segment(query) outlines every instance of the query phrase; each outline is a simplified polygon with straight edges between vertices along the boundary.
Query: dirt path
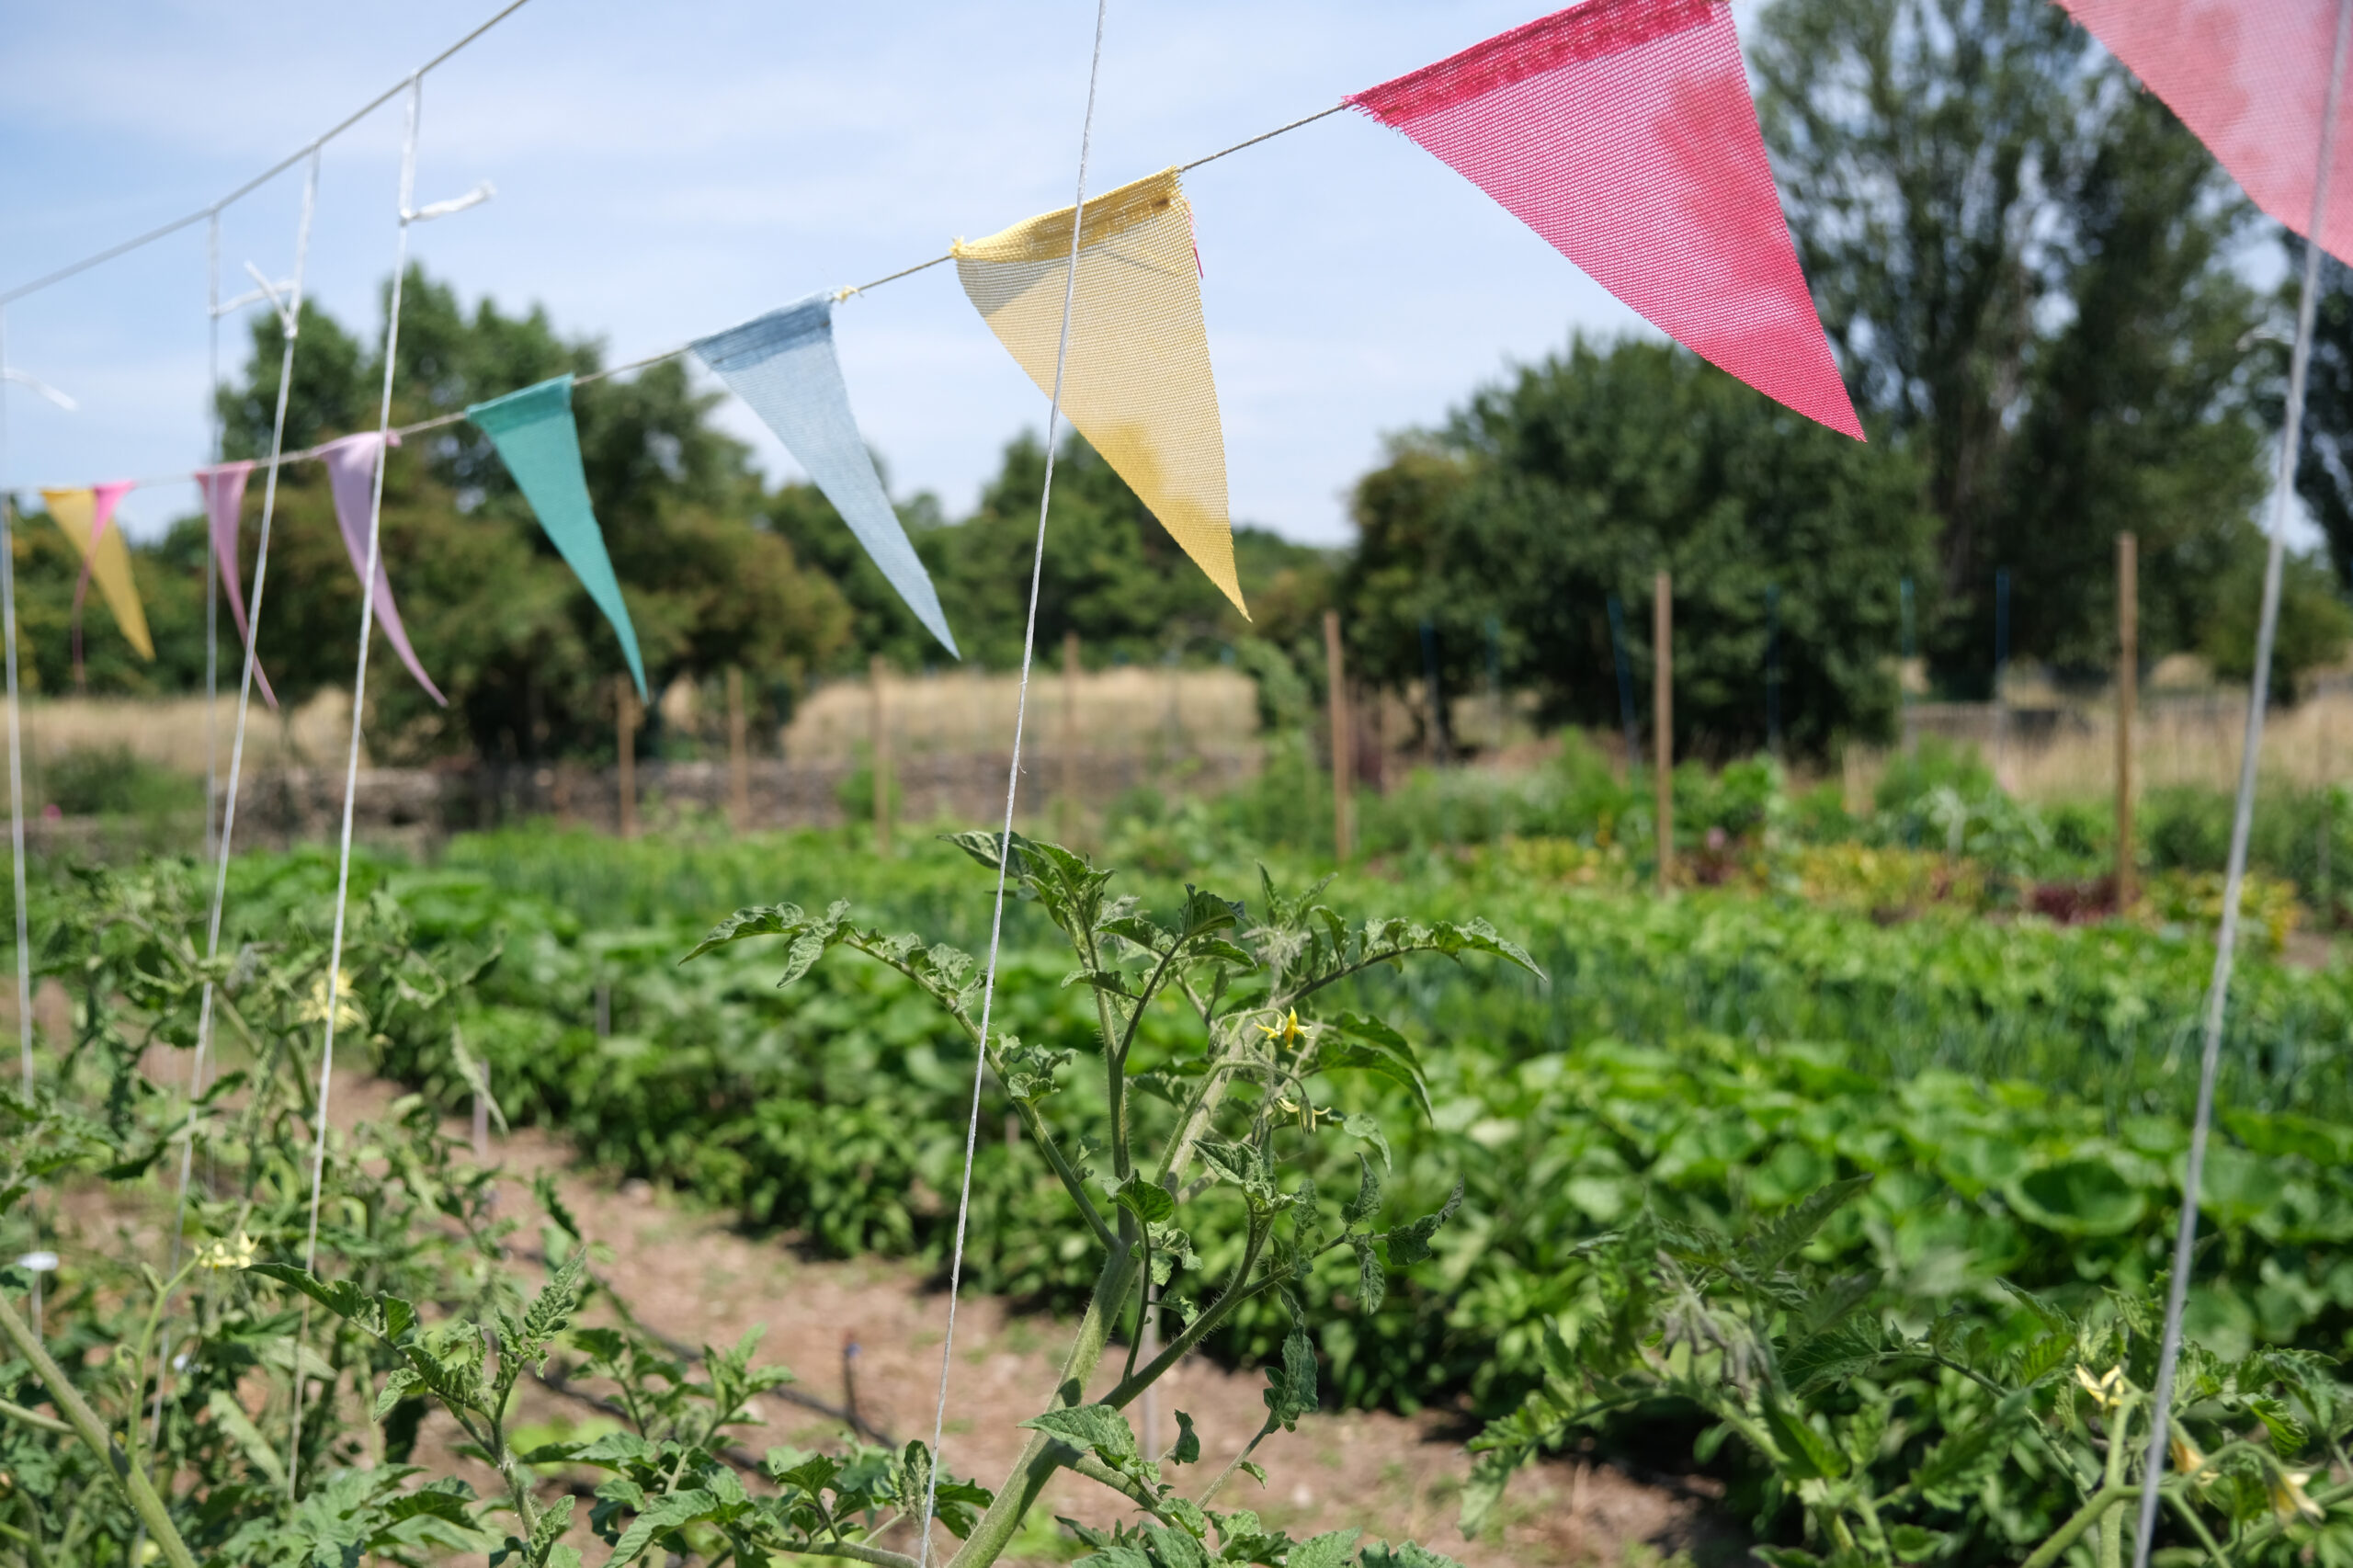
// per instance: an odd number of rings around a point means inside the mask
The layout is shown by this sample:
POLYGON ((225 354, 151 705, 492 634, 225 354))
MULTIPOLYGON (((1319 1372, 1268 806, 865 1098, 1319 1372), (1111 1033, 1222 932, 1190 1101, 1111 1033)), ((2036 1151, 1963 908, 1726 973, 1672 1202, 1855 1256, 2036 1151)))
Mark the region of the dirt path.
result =
MULTIPOLYGON (((793 1367, 810 1394, 840 1405, 845 1344, 854 1344, 858 1407, 870 1424, 899 1438, 929 1437, 947 1303, 909 1265, 872 1260, 808 1261, 778 1239, 751 1237, 684 1199, 635 1182, 617 1187, 573 1165, 562 1146, 536 1131, 519 1130, 494 1151, 516 1182, 501 1189, 529 1233, 539 1223, 529 1177, 547 1170, 587 1235, 611 1252, 596 1268, 650 1328, 687 1344, 733 1344, 748 1328, 762 1328, 761 1359, 793 1367)), ((1730 1544, 1699 1497, 1640 1483, 1608 1467, 1550 1465, 1519 1477, 1486 1539, 1465 1542, 1452 1523, 1470 1457, 1440 1419, 1357 1412, 1311 1416, 1261 1446, 1267 1485, 1238 1476, 1219 1500, 1228 1507, 1251 1507, 1297 1538, 1353 1524, 1387 1539, 1419 1539, 1476 1568, 1654 1562, 1661 1555, 1730 1544)), ((960 1309, 944 1449, 947 1466, 994 1485, 1011 1465, 1025 1435, 1015 1425, 1043 1407, 1067 1328, 1049 1316, 1012 1313, 1001 1301, 967 1296, 960 1309)), ((1174 1410, 1187 1410, 1202 1436, 1204 1481, 1258 1427, 1263 1380, 1191 1358, 1162 1383, 1160 1443, 1175 1440, 1174 1410)), ((1062 1562, 1082 1550, 1051 1518, 1061 1513, 1100 1526, 1134 1514, 1105 1489, 1066 1473, 1049 1493, 1011 1562, 1062 1562)), ((839 1425, 802 1406, 764 1400, 767 1429, 744 1433, 744 1447, 816 1446, 834 1439, 839 1425)), ((592 1409, 541 1388, 529 1387, 525 1420, 549 1429, 543 1441, 602 1419, 592 1409)), ((480 1492, 495 1490, 495 1477, 449 1452, 454 1429, 435 1424, 425 1432, 419 1461, 468 1473, 480 1492)), ((343 1120, 376 1115, 398 1091, 391 1085, 354 1077, 338 1088, 343 1120)), ((582 1527, 576 1532, 591 1563, 605 1555, 582 1527)))

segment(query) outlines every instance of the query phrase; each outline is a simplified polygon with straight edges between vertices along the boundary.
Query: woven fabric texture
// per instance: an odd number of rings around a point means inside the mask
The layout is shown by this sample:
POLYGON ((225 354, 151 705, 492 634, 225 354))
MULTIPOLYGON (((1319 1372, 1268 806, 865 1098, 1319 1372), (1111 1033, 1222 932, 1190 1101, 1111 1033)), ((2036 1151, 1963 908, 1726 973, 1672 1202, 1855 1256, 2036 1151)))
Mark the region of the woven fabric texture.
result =
MULTIPOLYGON (((1200 301, 1191 215, 1174 169, 1121 187, 1086 202, 1061 403, 1063 413, 1133 490, 1175 540, 1246 617, 1233 559, 1223 440, 1200 301)), ((1073 210, 1067 208, 1026 221, 990 238, 952 246, 963 289, 992 330, 1041 391, 1052 392, 1072 256, 1073 210)))
MULTIPOLYGON (((2322 130, 2338 9, 2336 0, 2059 0, 2060 4, 2159 97, 2206 145, 2264 212, 2309 239, 2322 130)), ((2347 134, 2353 130, 2353 92, 2341 100, 2322 247, 2340 259, 2353 258, 2353 156, 2347 156, 2347 134)))
POLYGON ((1799 413, 1859 440, 1864 435, 1830 351, 1792 245, 1761 137, 1729 7, 1720 0, 1588 0, 1346 100, 1414 141, 1474 183, 1629 306, 1696 354, 1799 413))
POLYGON ((490 437, 544 531, 616 631, 641 700, 647 691, 639 642, 589 498, 572 403, 573 376, 567 374, 468 408, 466 416, 490 437))
POLYGON ((74 547, 85 572, 76 591, 75 612, 77 625, 83 592, 93 580, 129 643, 142 660, 153 660, 154 652, 142 605, 136 589, 127 546, 119 529, 112 526, 113 512, 121 496, 133 487, 130 482, 114 482, 91 488, 45 489, 41 492, 51 516, 74 547))
POLYGON ((694 351, 773 431, 838 513, 896 593, 922 623, 951 654, 961 656, 931 580, 883 488, 852 413, 832 336, 833 297, 820 292, 725 331, 694 341, 694 351))
MULTIPOLYGON (((356 574, 364 578, 376 462, 387 441, 383 436, 369 431, 331 441, 318 450, 327 468, 338 526, 356 574)), ((376 621, 410 674, 438 706, 448 707, 447 699, 428 676, 409 643, 384 566, 383 553, 380 547, 374 587, 376 621)))
MULTIPOLYGON (((210 542, 219 570, 220 581, 238 632, 238 643, 241 650, 249 640, 246 613, 241 591, 238 545, 242 504, 255 462, 243 460, 197 471, 195 478, 205 501, 210 542)), ((269 708, 278 707, 274 693, 256 656, 254 671, 256 683, 269 708)))

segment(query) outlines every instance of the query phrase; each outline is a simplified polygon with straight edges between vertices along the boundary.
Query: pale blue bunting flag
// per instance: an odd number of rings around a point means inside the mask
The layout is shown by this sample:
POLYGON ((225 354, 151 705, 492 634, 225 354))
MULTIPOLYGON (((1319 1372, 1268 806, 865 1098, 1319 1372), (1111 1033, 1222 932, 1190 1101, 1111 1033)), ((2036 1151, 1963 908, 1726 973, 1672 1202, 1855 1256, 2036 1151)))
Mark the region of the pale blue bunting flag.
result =
POLYGON ((960 656, 930 578, 885 494, 852 414, 832 339, 832 296, 819 293, 693 344, 696 352, 781 440, 847 525, 903 601, 951 653, 960 656))
POLYGON ((574 377, 568 374, 468 408, 467 417, 489 435, 546 533, 616 631, 641 699, 647 689, 638 642, 589 499, 571 398, 574 377))

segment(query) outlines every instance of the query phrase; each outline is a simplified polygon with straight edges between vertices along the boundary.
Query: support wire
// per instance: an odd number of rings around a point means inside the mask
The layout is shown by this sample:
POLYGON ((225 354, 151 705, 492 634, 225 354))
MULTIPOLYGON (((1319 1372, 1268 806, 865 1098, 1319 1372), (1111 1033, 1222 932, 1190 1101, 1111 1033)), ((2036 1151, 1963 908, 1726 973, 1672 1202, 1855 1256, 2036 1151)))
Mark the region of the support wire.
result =
POLYGON ((2214 1104, 2219 1059, 2233 971, 2280 597, 2285 542, 2293 492, 2319 285, 2319 269, 2348 43, 2353 43, 2353 0, 2339 0, 2335 41, 2325 97, 2290 380, 2275 481, 2274 508, 2261 600, 2256 647, 2213 971, 2207 1004, 2197 1100, 2184 1171, 2182 1205, 2174 1250, 2143 1471, 2134 1568, 2149 1568, 2171 1433, 2170 1409, 2200 1214, 2201 1177, 2214 1104))
POLYGON ((1003 828, 997 846, 997 869, 980 1024, 951 1257, 950 1288, 923 1512, 920 1517, 919 1568, 929 1568, 943 1437, 982 1094, 987 1070, 987 1040, 998 964, 1029 685, 1034 659, 1036 625, 1054 467, 1055 442, 1067 361, 1082 238, 1091 140, 1108 0, 1098 0, 1074 206, 1073 237, 1045 440, 1045 463, 1033 557, 1003 828))
MULTIPOLYGON (((350 734, 340 831, 338 869, 330 954, 324 979, 324 1035, 320 1064, 304 1270, 314 1274, 320 1205, 335 1034, 342 1006, 341 960, 347 928, 347 897, 358 772, 365 709, 367 672, 381 558, 381 518, 384 474, 389 449, 390 415, 396 374, 399 320, 411 224, 422 85, 422 72, 412 77, 400 185, 400 221, 385 333, 384 371, 363 579, 362 610, 351 704, 350 734)), ((290 1496, 298 1476, 302 1381, 299 1360, 304 1336, 297 1335, 294 1376, 293 1428, 287 1467, 290 1496)))

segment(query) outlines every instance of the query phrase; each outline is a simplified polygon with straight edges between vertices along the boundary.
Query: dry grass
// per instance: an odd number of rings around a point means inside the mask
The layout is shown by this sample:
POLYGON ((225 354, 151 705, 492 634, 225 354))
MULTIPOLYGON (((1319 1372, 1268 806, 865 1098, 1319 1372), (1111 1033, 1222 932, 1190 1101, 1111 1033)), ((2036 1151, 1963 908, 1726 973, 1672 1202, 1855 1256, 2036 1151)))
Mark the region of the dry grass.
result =
MULTIPOLYGON (((124 748, 142 760, 200 778, 216 742, 219 770, 226 776, 237 706, 233 696, 223 696, 213 706, 213 739, 208 741, 207 703, 201 697, 148 699, 89 698, 27 700, 21 721, 28 763, 36 770, 69 752, 124 748)), ((300 709, 273 712, 256 699, 250 713, 245 760, 249 770, 340 760, 348 744, 349 707, 347 693, 331 689, 321 691, 300 709)))
MULTIPOLYGON (((2113 791, 2116 764, 2115 715, 2111 703, 2061 707, 2054 718, 2018 713, 2006 725, 1989 705, 1921 705, 1914 710, 1916 732, 1973 744, 2008 791, 2023 799, 2045 801, 2099 798, 2113 791)), ((2245 692, 2158 693, 2144 699, 2134 725, 2133 763, 2137 788, 2191 785, 2229 792, 2236 787, 2247 713, 2245 692)), ((2267 718, 2260 768, 2265 784, 2308 789, 2343 779, 2353 766, 2353 691, 2326 689, 2288 709, 2271 708, 2267 718)), ((1868 791, 1885 766, 1887 753, 1870 752, 1856 756, 1847 788, 1868 791)))
MULTIPOLYGON (((1041 671, 1031 680, 1026 746, 1056 751, 1074 732, 1078 749, 1098 755, 1184 754, 1241 747, 1256 739, 1258 727, 1256 685, 1237 671, 1126 667, 1065 678, 1059 671, 1041 671)), ((889 676, 882 683, 882 703, 894 753, 1003 754, 1010 745, 1018 690, 1017 676, 959 669, 918 677, 889 676)), ((825 684, 800 704, 782 738, 783 756, 795 762, 847 761, 864 757, 870 744, 873 721, 873 687, 863 679, 825 684)))

